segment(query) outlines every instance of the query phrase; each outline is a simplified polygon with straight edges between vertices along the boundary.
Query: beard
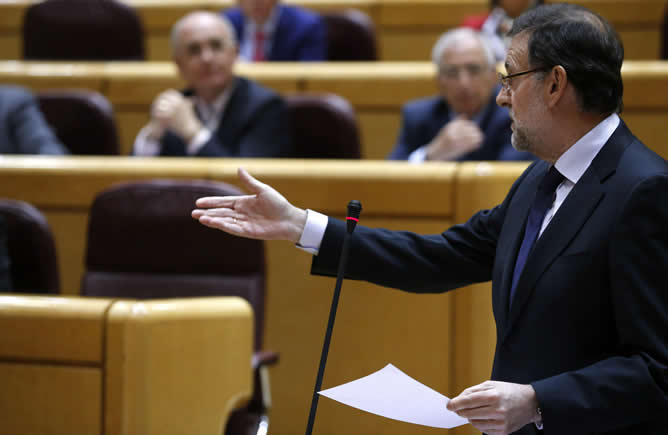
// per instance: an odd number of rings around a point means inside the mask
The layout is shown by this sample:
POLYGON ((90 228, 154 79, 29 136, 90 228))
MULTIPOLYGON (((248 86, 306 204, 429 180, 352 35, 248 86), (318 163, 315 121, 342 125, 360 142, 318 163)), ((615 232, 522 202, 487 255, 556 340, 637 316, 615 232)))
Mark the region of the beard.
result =
POLYGON ((516 125, 514 130, 511 135, 511 143, 514 149, 518 151, 525 152, 530 151, 531 147, 531 142, 529 136, 525 130, 521 128, 516 125))

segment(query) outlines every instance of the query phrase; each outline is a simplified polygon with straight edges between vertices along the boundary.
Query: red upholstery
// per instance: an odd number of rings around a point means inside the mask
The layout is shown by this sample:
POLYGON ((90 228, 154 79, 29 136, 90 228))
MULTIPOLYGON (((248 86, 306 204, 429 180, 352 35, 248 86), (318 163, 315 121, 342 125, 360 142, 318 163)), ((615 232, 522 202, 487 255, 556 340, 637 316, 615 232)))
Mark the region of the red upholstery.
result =
POLYGON ((58 294, 60 289, 57 254, 52 233, 44 215, 33 206, 25 202, 7 199, 0 199, 0 215, 4 218, 7 231, 7 249, 10 261, 10 275, 12 291, 24 293, 47 293, 58 294))
POLYGON ((26 11, 23 23, 23 55, 25 59, 34 60, 141 60, 145 59, 144 46, 144 34, 141 21, 134 9, 116 0, 47 0, 29 6, 26 11))
POLYGON ((74 90, 42 91, 36 94, 42 112, 58 138, 68 149, 72 154, 91 155, 119 155, 119 146, 118 135, 112 106, 105 97, 97 92, 82 89, 74 90))
POLYGON ((358 127, 354 110, 347 100, 332 94, 294 94, 286 97, 286 102, 293 128, 292 134, 296 149, 295 154, 297 158, 350 159, 359 159, 361 155, 361 147, 358 127))
POLYGON ((360 10, 352 9, 347 9, 340 12, 332 12, 323 14, 323 18, 326 24, 327 28, 328 49, 327 60, 332 61, 373 61, 378 59, 375 29, 372 21, 369 16, 360 10))

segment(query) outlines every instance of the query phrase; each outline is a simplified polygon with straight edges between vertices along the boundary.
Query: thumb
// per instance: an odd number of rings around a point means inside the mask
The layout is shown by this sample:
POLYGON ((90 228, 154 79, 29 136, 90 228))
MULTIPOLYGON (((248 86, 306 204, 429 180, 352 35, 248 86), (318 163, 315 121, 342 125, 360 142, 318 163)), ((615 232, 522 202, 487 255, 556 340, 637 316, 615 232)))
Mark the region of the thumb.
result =
POLYGON ((261 182, 250 175, 246 170, 242 168, 238 168, 238 176, 241 181, 247 190, 255 194, 259 194, 269 186, 261 182))

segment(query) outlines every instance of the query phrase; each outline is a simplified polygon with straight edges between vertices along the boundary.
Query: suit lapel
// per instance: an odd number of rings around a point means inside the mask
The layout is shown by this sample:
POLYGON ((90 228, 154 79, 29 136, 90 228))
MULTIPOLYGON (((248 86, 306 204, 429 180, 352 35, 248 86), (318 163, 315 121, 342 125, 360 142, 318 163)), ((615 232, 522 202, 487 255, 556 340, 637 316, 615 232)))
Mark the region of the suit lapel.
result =
MULTIPOLYGON (((515 296, 504 323, 502 340, 505 340, 528 301, 535 288, 538 281, 545 271, 568 246, 584 225, 605 195, 604 182, 615 170, 622 152, 634 138, 626 126, 622 121, 618 127, 569 194, 531 251, 517 285, 515 296)), ((514 265, 514 261, 508 261, 504 270, 501 292, 503 296, 502 307, 507 307, 514 265)), ((523 235, 528 210, 522 210, 523 219, 521 229, 512 228, 518 235, 513 246, 513 259, 516 257, 523 235)), ((531 191, 535 194, 538 182, 534 180, 531 191)), ((542 176, 546 171, 541 171, 542 176)))
POLYGON ((501 282, 498 287, 499 291, 493 293, 497 329, 504 332, 508 321, 509 307, 509 296, 515 262, 524 234, 524 230, 532 202, 535 196, 539 184, 549 167, 546 162, 538 161, 532 174, 528 175, 521 192, 519 190, 509 207, 509 213, 504 221, 504 232, 514 235, 507 246, 502 247, 503 251, 508 253, 503 265, 503 271, 501 275, 501 282))

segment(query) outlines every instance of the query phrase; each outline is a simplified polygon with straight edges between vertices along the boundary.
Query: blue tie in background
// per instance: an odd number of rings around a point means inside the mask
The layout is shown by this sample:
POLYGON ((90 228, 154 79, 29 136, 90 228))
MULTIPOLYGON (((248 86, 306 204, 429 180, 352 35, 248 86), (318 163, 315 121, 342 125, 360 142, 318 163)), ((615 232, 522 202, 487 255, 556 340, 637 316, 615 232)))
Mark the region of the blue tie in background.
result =
POLYGON ((525 229, 524 236, 516 261, 512 281, 509 302, 511 307, 515 292, 517 283, 524 267, 529 254, 538 237, 546 212, 550 209, 554 201, 558 185, 563 181, 564 177, 553 165, 542 180, 535 197, 530 210, 525 229))

